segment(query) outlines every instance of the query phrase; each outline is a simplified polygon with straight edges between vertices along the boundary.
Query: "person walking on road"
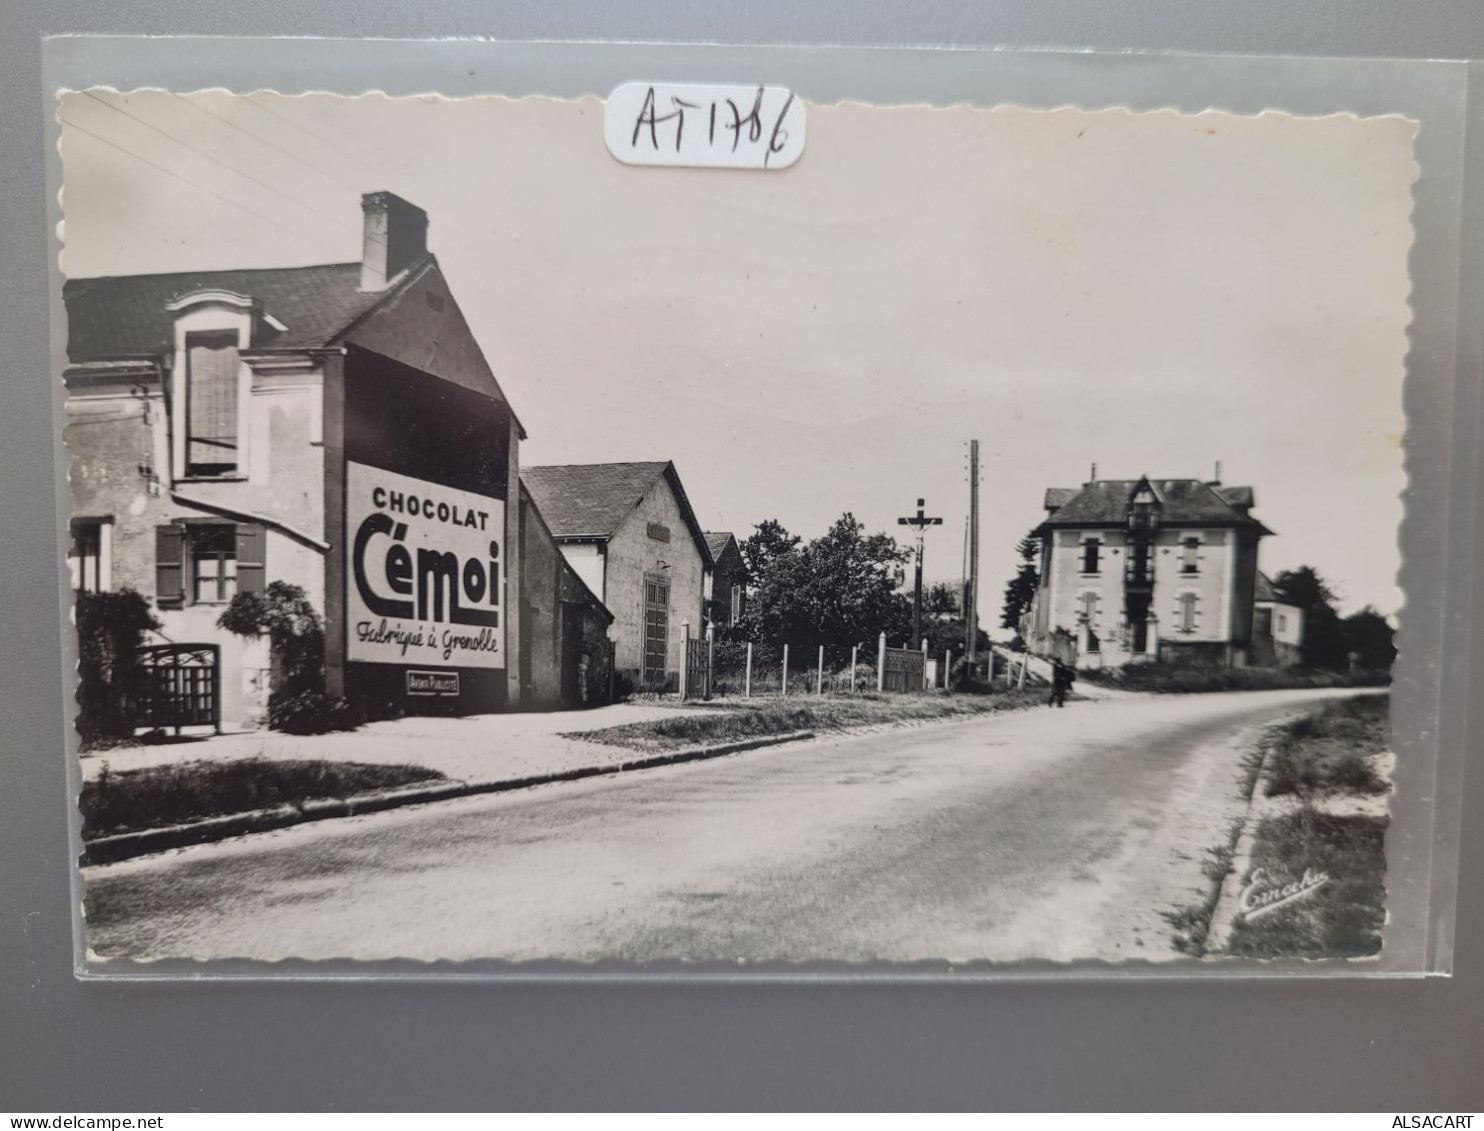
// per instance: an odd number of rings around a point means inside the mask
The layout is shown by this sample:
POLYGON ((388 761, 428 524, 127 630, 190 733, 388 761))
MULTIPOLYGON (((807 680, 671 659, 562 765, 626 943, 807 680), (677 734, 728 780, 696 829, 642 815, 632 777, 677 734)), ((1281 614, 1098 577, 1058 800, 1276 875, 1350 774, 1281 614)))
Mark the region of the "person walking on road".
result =
POLYGON ((1059 660, 1053 659, 1052 663, 1053 669, 1051 691, 1048 701, 1048 706, 1064 707, 1066 696, 1074 679, 1074 674, 1071 668, 1059 660))

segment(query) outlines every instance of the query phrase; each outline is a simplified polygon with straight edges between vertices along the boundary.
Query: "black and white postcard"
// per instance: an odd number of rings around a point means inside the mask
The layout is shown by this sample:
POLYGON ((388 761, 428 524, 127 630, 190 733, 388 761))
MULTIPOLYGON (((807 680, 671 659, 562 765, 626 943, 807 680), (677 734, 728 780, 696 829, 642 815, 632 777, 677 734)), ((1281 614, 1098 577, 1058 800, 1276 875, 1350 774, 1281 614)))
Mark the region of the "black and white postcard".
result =
POLYGON ((1293 958, 1374 964, 1387 940, 1388 835, 1396 760, 1388 695, 1404 598, 1399 583, 1416 121, 1404 116, 824 103, 783 85, 666 84, 638 74, 605 99, 391 97, 98 87, 59 94, 68 526, 85 945, 92 963, 304 959, 654 965, 1140 963, 1179 969, 1293 958))

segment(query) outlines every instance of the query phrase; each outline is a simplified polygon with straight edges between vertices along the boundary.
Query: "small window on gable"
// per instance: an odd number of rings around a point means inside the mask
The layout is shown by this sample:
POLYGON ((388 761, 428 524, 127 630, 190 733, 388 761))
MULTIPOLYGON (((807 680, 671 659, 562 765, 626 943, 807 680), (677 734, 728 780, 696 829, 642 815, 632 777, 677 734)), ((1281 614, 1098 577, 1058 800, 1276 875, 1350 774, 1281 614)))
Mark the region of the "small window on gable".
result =
POLYGON ((1094 574, 1099 572, 1100 566, 1100 540, 1092 538, 1085 540, 1082 544, 1082 563, 1081 572, 1088 574, 1094 574))
POLYGON ((219 476, 236 474, 239 469, 239 371, 238 336, 235 330, 186 334, 185 399, 185 473, 189 476, 219 476))

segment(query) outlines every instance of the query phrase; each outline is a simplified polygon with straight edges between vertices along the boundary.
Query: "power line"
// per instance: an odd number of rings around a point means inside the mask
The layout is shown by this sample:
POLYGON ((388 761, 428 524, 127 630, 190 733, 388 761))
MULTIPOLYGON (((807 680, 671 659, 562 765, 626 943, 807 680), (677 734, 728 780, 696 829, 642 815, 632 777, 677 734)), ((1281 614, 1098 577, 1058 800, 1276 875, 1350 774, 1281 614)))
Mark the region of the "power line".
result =
POLYGON ((320 242, 328 247, 333 246, 321 237, 293 228, 176 172, 69 119, 61 118, 62 124, 90 137, 169 176, 173 177, 215 198, 290 234, 320 242))
POLYGON ((190 100, 179 94, 172 92, 171 96, 197 111, 207 115, 280 153, 304 166, 341 185, 354 191, 361 191, 358 186, 337 176, 333 173, 295 154, 270 140, 211 110, 190 100))
POLYGON ((366 159, 362 156, 346 148, 257 101, 250 95, 246 95, 247 100, 259 110, 272 116, 320 143, 345 155, 358 162, 364 167, 386 176, 396 176, 392 172, 366 159))
POLYGON ((87 97, 140 124, 193 153, 211 161, 250 182, 256 184, 317 215, 329 222, 347 228, 351 226, 269 183, 244 172, 235 166, 178 138, 159 127, 88 91, 83 91, 87 97))

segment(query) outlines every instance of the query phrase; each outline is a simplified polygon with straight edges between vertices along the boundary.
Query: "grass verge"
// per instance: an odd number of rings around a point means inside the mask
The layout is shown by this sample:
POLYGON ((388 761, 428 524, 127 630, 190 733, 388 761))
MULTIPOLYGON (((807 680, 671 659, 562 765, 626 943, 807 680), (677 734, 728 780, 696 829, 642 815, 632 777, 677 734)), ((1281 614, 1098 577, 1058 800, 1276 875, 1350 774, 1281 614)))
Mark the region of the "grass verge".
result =
POLYGON ((806 699, 733 699, 702 706, 696 713, 597 730, 568 733, 566 737, 645 751, 662 751, 722 743, 801 730, 824 732, 856 728, 968 717, 1045 705, 1045 689, 961 695, 913 694, 810 697, 806 699))
POLYGON ((1333 702, 1283 725, 1273 728, 1267 739, 1270 749, 1265 788, 1266 796, 1296 795, 1304 798, 1333 793, 1378 794, 1387 792, 1390 786, 1375 768, 1376 757, 1386 751, 1390 742, 1389 695, 1364 695, 1333 702))
POLYGON ((1325 881, 1310 893, 1262 912, 1255 919, 1251 911, 1238 918, 1224 952, 1249 957, 1355 958, 1379 953, 1384 919, 1385 873, 1384 836, 1388 821, 1385 817, 1329 815, 1306 805, 1299 810, 1259 822, 1244 891, 1270 891, 1323 876, 1325 881))
POLYGON ((271 761, 257 758, 222 763, 192 762, 111 774, 106 764, 97 778, 84 784, 80 799, 84 839, 190 823, 209 818, 389 790, 419 782, 444 779, 442 772, 414 765, 382 765, 311 760, 271 761))
POLYGON ((1390 683, 1389 673, 1372 671, 1347 673, 1295 668, 1244 668, 1150 663, 1115 668, 1078 671, 1079 677, 1111 687, 1159 693, 1191 693, 1344 687, 1382 687, 1390 683))

